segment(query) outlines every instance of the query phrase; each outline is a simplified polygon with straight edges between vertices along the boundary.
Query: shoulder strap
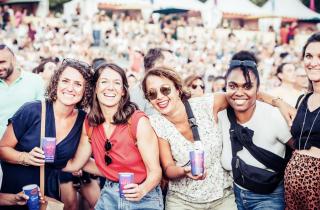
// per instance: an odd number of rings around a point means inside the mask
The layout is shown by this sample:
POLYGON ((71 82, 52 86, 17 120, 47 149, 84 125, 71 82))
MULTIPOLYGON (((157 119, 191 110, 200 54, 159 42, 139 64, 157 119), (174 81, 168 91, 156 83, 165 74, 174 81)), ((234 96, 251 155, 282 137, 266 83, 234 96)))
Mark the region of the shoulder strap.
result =
POLYGON ((267 150, 262 148, 255 145, 252 140, 252 136, 254 135, 253 131, 248 128, 245 128, 241 125, 236 122, 234 110, 230 108, 227 109, 228 113, 228 117, 230 121, 231 125, 230 133, 230 137, 232 148, 232 153, 234 158, 239 150, 239 147, 235 148, 236 143, 241 145, 245 147, 253 157, 268 168, 278 172, 283 172, 285 168, 286 164, 286 163, 285 159, 267 150), (237 140, 237 142, 234 141, 237 140))
MULTIPOLYGON (((44 100, 40 102, 42 107, 41 112, 41 125, 40 142, 40 148, 42 148, 42 138, 46 137, 45 136, 45 130, 46 112, 46 103, 44 100)), ((41 165, 43 166, 40 166, 40 191, 44 197, 45 194, 45 178, 44 180, 45 174, 45 165, 41 165)))
POLYGON ((198 126, 196 120, 194 116, 190 105, 188 101, 189 100, 186 100, 182 103, 184 103, 186 110, 188 118, 188 120, 190 127, 191 128, 194 140, 195 141, 201 141, 200 138, 198 130, 198 126))
POLYGON ((301 104, 303 101, 303 100, 306 96, 306 94, 303 94, 299 96, 296 103, 295 108, 298 109, 301 104))

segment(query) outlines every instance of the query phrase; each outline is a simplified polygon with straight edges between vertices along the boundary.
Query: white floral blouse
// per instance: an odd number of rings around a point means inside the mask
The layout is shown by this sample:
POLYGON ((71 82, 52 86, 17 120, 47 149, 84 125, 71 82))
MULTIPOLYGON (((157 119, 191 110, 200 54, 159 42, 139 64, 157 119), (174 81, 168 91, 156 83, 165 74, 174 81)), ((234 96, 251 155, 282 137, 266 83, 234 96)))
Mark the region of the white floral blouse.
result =
MULTIPOLYGON (((169 186, 167 197, 172 193, 179 196, 181 199, 195 203, 205 203, 213 201, 223 197, 223 191, 226 186, 226 175, 221 165, 220 160, 222 149, 222 137, 217 125, 214 121, 213 114, 213 96, 198 97, 190 99, 189 101, 198 125, 198 129, 201 141, 203 145, 205 153, 205 165, 207 173, 207 177, 203 180, 196 181, 186 177, 178 180, 169 180, 169 186)), ((170 145, 173 158, 176 162, 176 165, 181 166, 185 165, 189 160, 189 151, 193 149, 194 147, 193 143, 187 140, 176 128, 173 124, 160 114, 155 114, 150 117, 150 121, 158 136, 163 139, 168 141, 170 145)))

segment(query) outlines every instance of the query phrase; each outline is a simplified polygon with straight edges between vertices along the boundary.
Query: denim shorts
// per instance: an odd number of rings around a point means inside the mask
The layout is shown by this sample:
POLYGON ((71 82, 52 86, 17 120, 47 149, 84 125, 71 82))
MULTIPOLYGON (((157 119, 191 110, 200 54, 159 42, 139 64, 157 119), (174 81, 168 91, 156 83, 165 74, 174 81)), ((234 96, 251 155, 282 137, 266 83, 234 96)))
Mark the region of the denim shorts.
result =
POLYGON ((108 180, 106 180, 105 184, 102 190, 101 191, 100 197, 95 207, 95 210, 151 210, 161 210, 164 208, 163 203, 162 193, 160 187, 158 186, 145 195, 141 200, 136 202, 134 201, 128 201, 124 198, 120 198, 119 193, 119 185, 117 182, 113 182, 108 180))
POLYGON ((260 194, 244 189, 241 188, 235 184, 234 185, 234 192, 236 200, 236 202, 238 210, 284 210, 285 208, 284 193, 284 186, 283 182, 280 182, 278 186, 272 193, 266 194, 260 194))

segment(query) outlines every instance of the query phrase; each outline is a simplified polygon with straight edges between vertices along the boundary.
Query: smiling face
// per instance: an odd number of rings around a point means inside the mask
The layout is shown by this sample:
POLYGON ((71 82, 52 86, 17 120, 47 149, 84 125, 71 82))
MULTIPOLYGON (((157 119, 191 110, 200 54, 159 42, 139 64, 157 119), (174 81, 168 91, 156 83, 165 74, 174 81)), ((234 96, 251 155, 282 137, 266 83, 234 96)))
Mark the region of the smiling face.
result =
POLYGON ((97 94, 97 98, 99 102, 101 107, 103 106, 110 107, 118 107, 119 103, 121 99, 124 95, 124 91, 123 82, 120 74, 117 72, 109 68, 105 68, 101 73, 96 85, 96 88, 95 93, 97 94))
POLYGON ((79 101, 80 102, 84 94, 85 88, 85 80, 81 73, 77 70, 69 66, 65 68, 65 69, 60 76, 57 87, 57 101, 58 101, 63 104, 68 106, 72 105, 76 105, 79 101))
POLYGON ((254 109, 256 101, 258 88, 257 85, 257 79, 254 74, 250 71, 249 70, 249 75, 251 82, 246 81, 242 71, 240 68, 235 68, 231 72, 226 79, 227 81, 226 92, 226 96, 227 100, 236 113, 238 112, 245 113, 247 112, 251 114, 254 109))
POLYGON ((149 100, 153 107, 159 112, 164 115, 169 115, 174 112, 176 107, 177 107, 177 102, 181 100, 179 96, 179 92, 175 87, 174 83, 170 80, 164 77, 154 76, 155 75, 150 75, 146 80, 146 89, 147 95, 151 95, 151 92, 153 95, 156 91, 156 98, 154 99, 149 97, 149 100))
POLYGON ((320 42, 312 42, 306 47, 305 54, 303 59, 304 63, 304 65, 308 78, 313 84, 316 83, 320 83, 320 42))

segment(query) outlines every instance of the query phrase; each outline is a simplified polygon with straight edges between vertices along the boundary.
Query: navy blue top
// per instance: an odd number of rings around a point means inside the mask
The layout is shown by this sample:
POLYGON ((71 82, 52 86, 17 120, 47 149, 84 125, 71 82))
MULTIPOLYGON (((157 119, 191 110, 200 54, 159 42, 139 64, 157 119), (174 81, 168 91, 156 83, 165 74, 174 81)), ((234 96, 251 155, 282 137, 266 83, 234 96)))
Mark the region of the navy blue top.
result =
POLYGON ((320 112, 318 116, 317 115, 318 112, 320 108, 319 106, 315 111, 314 109, 311 113, 307 107, 307 102, 309 98, 312 93, 308 93, 304 98, 300 105, 298 109, 297 114, 293 122, 291 129, 291 133, 294 139, 294 143, 295 149, 299 149, 303 150, 305 145, 305 149, 310 149, 311 145, 315 147, 320 148, 320 112), (306 114, 305 124, 303 130, 302 130, 302 128, 305 115, 306 114), (301 133, 301 129, 302 133, 300 142, 300 149, 299 147, 299 138, 301 133), (313 122, 315 119, 314 125, 311 131, 311 133, 310 130, 313 122), (309 133, 310 132, 310 136, 307 142, 307 138, 309 133), (317 116, 317 120, 315 118, 317 116))
MULTIPOLYGON (((82 126, 85 116, 85 111, 80 110, 74 125, 69 133, 61 142, 56 145, 56 150, 54 163, 48 164, 45 165, 45 195, 59 199, 59 191, 58 180, 60 169, 66 166, 68 160, 74 156, 81 136, 82 126)), ((8 123, 12 123, 13 129, 18 142, 15 148, 18 151, 29 152, 35 147, 40 147, 41 107, 41 101, 34 101, 26 103, 15 113, 13 117, 9 119, 8 123)), ((30 184, 40 184, 40 168, 35 166, 25 166, 17 164, 12 164, 2 161, 3 177, 1 192, 10 193, 17 193, 21 191, 23 186, 30 184)), ((45 137, 56 137, 55 120, 54 115, 53 104, 50 102, 46 102, 46 122, 45 137)), ((18 209, 16 206, 14 209, 18 209)))

